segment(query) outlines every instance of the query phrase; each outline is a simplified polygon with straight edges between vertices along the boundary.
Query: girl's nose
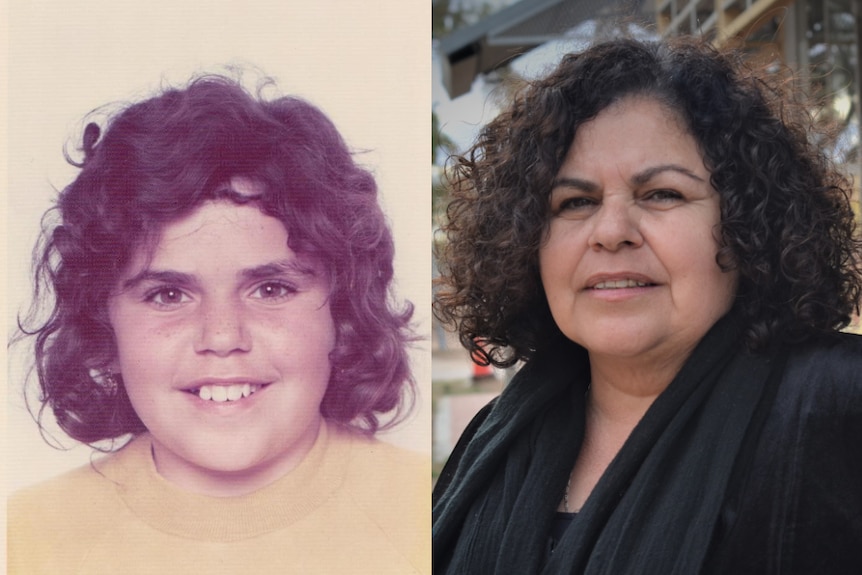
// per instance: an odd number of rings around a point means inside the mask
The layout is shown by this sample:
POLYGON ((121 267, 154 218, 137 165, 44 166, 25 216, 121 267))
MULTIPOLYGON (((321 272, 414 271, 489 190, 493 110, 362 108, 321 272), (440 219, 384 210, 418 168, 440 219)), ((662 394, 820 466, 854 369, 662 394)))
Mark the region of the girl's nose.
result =
POLYGON ((246 352, 251 350, 251 342, 245 324, 243 312, 239 303, 232 301, 224 301, 218 302, 210 301, 201 307, 200 312, 198 337, 196 342, 195 351, 199 353, 210 353, 220 356, 224 356, 237 352, 246 352))

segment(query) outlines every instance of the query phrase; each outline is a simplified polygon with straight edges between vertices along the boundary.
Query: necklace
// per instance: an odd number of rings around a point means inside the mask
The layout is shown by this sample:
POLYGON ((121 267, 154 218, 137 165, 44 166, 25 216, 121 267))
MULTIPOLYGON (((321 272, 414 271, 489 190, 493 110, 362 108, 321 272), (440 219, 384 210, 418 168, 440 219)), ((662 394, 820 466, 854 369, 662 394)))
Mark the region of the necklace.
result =
MULTIPOLYGON (((574 466, 569 474, 566 485, 563 499, 564 505, 564 509, 566 513, 573 513, 570 508, 569 499, 569 493, 571 485, 571 481, 574 470, 574 466)), ((589 396, 591 389, 591 381, 588 385, 584 395, 585 403, 589 401, 589 396)), ((579 510, 576 510, 575 513, 579 510)))
POLYGON ((571 513, 569 503, 569 495, 568 497, 571 481, 571 471, 568 479, 564 495, 564 508, 566 513, 571 513))

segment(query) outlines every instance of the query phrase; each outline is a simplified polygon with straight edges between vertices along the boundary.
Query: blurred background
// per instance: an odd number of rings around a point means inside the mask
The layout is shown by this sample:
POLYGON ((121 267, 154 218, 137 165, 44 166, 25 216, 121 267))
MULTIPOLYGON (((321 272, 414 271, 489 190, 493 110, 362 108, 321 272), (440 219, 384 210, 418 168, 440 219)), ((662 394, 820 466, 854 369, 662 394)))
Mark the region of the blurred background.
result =
MULTIPOLYGON (((821 143, 854 178, 855 194, 854 206, 859 214, 859 177, 862 170, 860 151, 860 46, 862 42, 862 0, 433 0, 432 7, 432 182, 434 242, 446 241, 439 229, 447 199, 446 160, 450 155, 465 152, 484 124, 494 117, 517 84, 543 75, 555 66, 563 54, 581 50, 592 43, 622 35, 645 39, 682 35, 702 36, 717 46, 731 46, 741 49, 752 62, 776 74, 795 73, 806 91, 820 103, 812 112, 817 121, 831 127, 832 139, 821 143)), ((432 375, 434 416, 433 451, 435 474, 439 472, 461 432, 479 408, 500 392, 515 370, 498 371, 473 365, 453 334, 434 320, 432 375)), ((860 331, 858 317, 849 330, 860 331)))

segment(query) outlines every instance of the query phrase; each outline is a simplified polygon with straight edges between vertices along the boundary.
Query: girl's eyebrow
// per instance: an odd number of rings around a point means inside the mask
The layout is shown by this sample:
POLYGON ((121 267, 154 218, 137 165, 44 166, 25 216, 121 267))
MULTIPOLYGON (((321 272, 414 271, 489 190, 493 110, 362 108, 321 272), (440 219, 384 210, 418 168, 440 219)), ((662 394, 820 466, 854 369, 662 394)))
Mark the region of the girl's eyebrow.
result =
MULTIPOLYGON (((237 275, 245 281, 253 281, 287 275, 313 277, 317 275, 313 267, 305 265, 293 260, 280 260, 241 270, 237 275)), ((183 286, 195 286, 199 283, 195 275, 171 270, 155 270, 147 268, 134 276, 123 282, 123 289, 130 289, 144 282, 149 282, 183 286)))
POLYGON ((282 260, 265 264, 242 270, 239 275, 244 279, 250 281, 271 278, 276 276, 291 275, 295 275, 313 277, 317 275, 313 267, 306 265, 294 260, 282 260))
POLYGON ((123 282, 123 289, 125 290, 133 288, 144 282, 149 282, 183 286, 196 285, 196 280, 194 276, 189 274, 170 270, 160 271, 147 268, 143 270, 139 273, 123 282))

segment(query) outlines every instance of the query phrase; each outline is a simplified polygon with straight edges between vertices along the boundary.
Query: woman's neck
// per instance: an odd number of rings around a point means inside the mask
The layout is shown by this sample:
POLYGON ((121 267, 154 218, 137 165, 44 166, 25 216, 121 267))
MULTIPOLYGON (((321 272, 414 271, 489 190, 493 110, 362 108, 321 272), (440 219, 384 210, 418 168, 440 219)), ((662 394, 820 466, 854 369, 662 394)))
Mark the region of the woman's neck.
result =
POLYGON ((587 394, 585 433, 580 453, 570 476, 564 499, 560 504, 559 511, 577 511, 583 505, 604 472, 656 398, 666 389, 680 368, 684 359, 676 363, 672 362, 654 363, 648 366, 642 361, 627 361, 616 358, 596 357, 591 353, 591 384, 587 394))
POLYGON ((631 358, 612 356, 606 356, 590 353, 591 386, 590 397, 590 405, 606 423, 629 424, 633 427, 640 419, 652 403, 668 386, 677 374, 692 350, 680 350, 672 355, 658 354, 651 355, 645 354, 631 358))

